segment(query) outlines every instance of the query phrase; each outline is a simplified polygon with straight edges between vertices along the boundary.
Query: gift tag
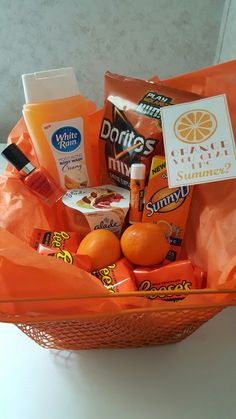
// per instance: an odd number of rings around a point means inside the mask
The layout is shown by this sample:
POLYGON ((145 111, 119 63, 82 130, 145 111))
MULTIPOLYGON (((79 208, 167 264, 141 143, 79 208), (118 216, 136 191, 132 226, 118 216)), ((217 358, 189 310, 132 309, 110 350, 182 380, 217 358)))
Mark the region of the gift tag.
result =
POLYGON ((226 97, 224 94, 191 102, 166 107, 161 109, 163 134, 168 175, 168 183, 170 188, 186 185, 190 185, 206 183, 230 179, 236 177, 236 155, 235 144, 226 97))

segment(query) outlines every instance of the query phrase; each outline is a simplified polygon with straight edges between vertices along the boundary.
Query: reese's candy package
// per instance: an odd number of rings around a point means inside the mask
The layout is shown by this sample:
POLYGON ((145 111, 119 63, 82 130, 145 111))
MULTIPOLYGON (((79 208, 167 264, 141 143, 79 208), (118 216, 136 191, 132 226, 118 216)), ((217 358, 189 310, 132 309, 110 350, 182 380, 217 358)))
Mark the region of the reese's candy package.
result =
POLYGON ((119 186, 129 189, 130 173, 130 168, 132 163, 140 162, 145 164, 147 176, 149 172, 152 157, 156 154, 164 155, 163 141, 161 124, 160 107, 196 100, 200 98, 197 94, 182 91, 146 81, 136 79, 107 72, 105 75, 105 94, 104 115, 102 121, 99 138, 100 148, 101 176, 101 184, 106 184, 111 182, 119 186))
POLYGON ((93 273, 103 284, 111 293, 117 292, 126 292, 137 291, 137 286, 136 288, 135 279, 132 270, 132 265, 124 257, 116 262, 101 269, 93 272, 93 273))
POLYGON ((31 237, 30 244, 36 251, 40 244, 50 247, 63 249, 65 248, 72 253, 76 253, 81 240, 81 235, 77 232, 54 231, 49 231, 41 229, 34 229, 33 233, 31 237))
POLYGON ((146 194, 142 220, 142 222, 149 222, 157 224, 162 228, 171 246, 166 258, 166 263, 175 261, 179 259, 187 220, 189 212, 193 189, 193 187, 188 186, 184 186, 173 188, 169 188, 168 185, 166 162, 165 157, 159 156, 154 156, 152 162, 147 190, 146 194))
POLYGON ((72 264, 88 272, 91 272, 91 260, 89 256, 85 255, 80 255, 74 254, 68 250, 54 247, 50 247, 39 244, 38 248, 37 250, 39 254, 44 255, 50 256, 62 261, 65 263, 72 264))
POLYGON ((139 291, 162 291, 163 294, 156 296, 150 296, 149 299, 158 299, 162 301, 171 301, 176 302, 184 299, 187 295, 176 294, 178 295, 168 294, 168 291, 186 291, 203 288, 204 284, 203 279, 204 275, 199 268, 196 271, 190 260, 183 260, 161 267, 136 267, 134 271, 133 270, 136 280, 137 286, 139 291))

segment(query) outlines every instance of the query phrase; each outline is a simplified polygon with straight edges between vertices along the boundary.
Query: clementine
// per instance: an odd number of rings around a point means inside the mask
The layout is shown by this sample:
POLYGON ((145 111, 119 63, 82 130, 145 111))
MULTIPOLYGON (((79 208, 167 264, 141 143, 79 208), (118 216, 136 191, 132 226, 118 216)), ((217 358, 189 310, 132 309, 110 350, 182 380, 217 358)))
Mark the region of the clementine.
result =
POLYGON ((170 247, 170 246, 165 236, 165 233, 158 225, 150 223, 136 223, 126 229, 123 234, 121 238, 121 246, 124 256, 133 264, 146 266, 158 264, 163 261, 170 247))
POLYGON ((90 232, 85 236, 81 242, 77 251, 77 254, 83 255, 87 255, 91 258, 92 266, 92 270, 97 270, 102 268, 108 265, 113 263, 119 259, 121 255, 121 251, 119 239, 109 230, 99 229, 90 232))

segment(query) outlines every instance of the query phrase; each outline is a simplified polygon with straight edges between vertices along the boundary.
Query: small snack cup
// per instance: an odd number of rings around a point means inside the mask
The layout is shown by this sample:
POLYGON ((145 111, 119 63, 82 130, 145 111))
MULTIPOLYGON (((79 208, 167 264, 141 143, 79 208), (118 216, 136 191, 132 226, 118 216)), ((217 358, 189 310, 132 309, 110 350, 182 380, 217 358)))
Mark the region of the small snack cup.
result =
POLYGON ((129 207, 130 195, 128 190, 112 185, 106 185, 95 187, 69 190, 63 197, 62 201, 66 208, 67 220, 69 227, 74 231, 79 231, 84 236, 90 231, 97 229, 106 229, 111 231, 118 236, 121 234, 122 229, 129 207))

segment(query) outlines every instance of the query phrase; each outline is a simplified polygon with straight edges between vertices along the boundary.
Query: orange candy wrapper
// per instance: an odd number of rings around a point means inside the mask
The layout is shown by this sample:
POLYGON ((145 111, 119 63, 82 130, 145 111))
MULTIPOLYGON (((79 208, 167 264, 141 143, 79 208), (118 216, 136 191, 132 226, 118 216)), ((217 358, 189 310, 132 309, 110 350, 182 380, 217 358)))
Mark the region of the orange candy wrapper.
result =
MULTIPOLYGON (((72 265, 59 263, 52 257, 44 258, 28 245, 34 228, 52 231, 69 231, 65 221, 63 205, 57 203, 50 211, 29 191, 25 188, 13 169, 9 168, 0 178, 0 261, 1 265, 0 276, 0 299, 9 301, 18 298, 53 298, 100 295, 109 295, 109 298, 84 299, 76 300, 0 303, 0 321, 30 322, 32 318, 50 321, 56 317, 63 320, 80 315, 121 312, 132 304, 133 309, 141 311, 154 308, 157 301, 139 297, 112 298, 101 282, 94 276, 72 265)), ((182 251, 185 258, 189 258, 196 265, 207 271, 207 288, 236 288, 236 231, 236 189, 235 180, 217 182, 217 189, 214 183, 195 186, 182 251)), ((212 96, 222 93, 226 93, 233 126, 236 130, 236 61, 231 62, 170 79, 158 83, 206 96, 212 96)), ((22 118, 9 136, 9 142, 16 142, 33 163, 37 161, 28 132, 22 118)), ((184 307, 193 304, 204 306, 233 300, 233 294, 217 295, 190 295, 177 304, 184 307)), ((93 114, 92 135, 97 136, 102 123, 102 111, 93 114)), ((98 157, 98 146, 94 145, 94 155, 98 157)), ((94 159, 95 168, 98 174, 97 159, 94 159)), ((171 301, 165 305, 174 305, 171 301)), ((149 124, 151 118, 146 117, 149 124)))
POLYGON ((157 299, 161 301, 168 301, 177 302, 186 298, 186 296, 180 295, 168 295, 168 291, 188 291, 194 289, 202 288, 204 286, 203 279, 204 273, 198 268, 196 272, 190 260, 186 260, 182 261, 176 262, 163 267, 150 267, 148 268, 140 267, 135 268, 134 273, 139 291, 163 291, 163 294, 158 296, 150 296, 149 299, 157 299))
POLYGON ((50 247, 55 248, 66 249, 75 254, 81 241, 81 235, 77 232, 55 231, 50 231, 39 229, 34 229, 30 242, 31 247, 37 250, 40 244, 50 247))
POLYGON ((120 292, 137 291, 137 288, 135 284, 135 279, 132 270, 132 265, 126 260, 128 259, 123 258, 112 264, 97 271, 92 272, 102 283, 109 291, 113 293, 116 292, 120 292))
POLYGON ((38 252, 39 254, 54 257, 58 260, 60 260, 64 262, 78 267, 88 272, 91 272, 91 260, 89 256, 85 255, 77 255, 72 253, 68 250, 64 249, 60 249, 55 247, 50 247, 39 244, 38 248, 38 252))

